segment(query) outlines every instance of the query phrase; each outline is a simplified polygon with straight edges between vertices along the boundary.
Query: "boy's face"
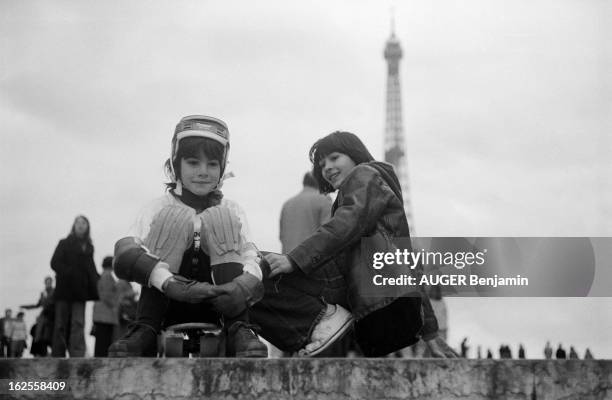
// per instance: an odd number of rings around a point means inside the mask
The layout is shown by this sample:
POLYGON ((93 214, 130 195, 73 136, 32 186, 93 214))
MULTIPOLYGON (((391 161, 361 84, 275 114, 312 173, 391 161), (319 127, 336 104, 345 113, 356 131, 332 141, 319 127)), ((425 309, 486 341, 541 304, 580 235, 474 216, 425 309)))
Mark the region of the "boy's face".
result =
POLYGON ((202 152, 196 157, 181 158, 181 182, 186 189, 198 196, 205 196, 215 189, 219 181, 221 169, 219 161, 210 159, 202 152))
POLYGON ((319 160, 319 166, 321 169, 323 178, 335 189, 337 189, 349 173, 356 165, 348 155, 338 152, 333 152, 319 160))

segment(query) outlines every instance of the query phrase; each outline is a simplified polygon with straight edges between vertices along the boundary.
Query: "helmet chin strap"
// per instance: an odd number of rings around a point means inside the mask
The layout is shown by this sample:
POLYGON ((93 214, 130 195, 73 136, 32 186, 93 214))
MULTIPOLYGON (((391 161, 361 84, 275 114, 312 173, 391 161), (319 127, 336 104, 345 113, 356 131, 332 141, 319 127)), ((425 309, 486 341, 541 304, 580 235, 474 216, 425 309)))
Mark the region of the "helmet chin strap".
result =
POLYGON ((215 189, 220 190, 222 187, 225 181, 226 180, 235 177, 234 173, 230 171, 230 172, 224 174, 222 178, 220 180, 215 189))

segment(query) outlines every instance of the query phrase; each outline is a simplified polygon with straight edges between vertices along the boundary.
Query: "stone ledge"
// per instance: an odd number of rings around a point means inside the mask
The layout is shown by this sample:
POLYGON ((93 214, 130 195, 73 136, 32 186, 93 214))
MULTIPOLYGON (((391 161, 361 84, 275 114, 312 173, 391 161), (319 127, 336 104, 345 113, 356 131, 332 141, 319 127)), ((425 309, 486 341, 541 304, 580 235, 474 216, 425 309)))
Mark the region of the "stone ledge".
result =
MULTIPOLYGON (((38 399, 42 398, 103 399, 148 399, 153 400, 195 398, 220 399, 419 399, 516 399, 533 400, 556 399, 612 399, 612 360, 499 360, 326 359, 148 359, 142 358, 120 359, 46 359, 0 359, 0 379, 26 381, 56 379, 66 380, 71 391, 62 396, 24 392, 8 398, 38 399)), ((7 397, 6 391, 0 397, 7 397)))

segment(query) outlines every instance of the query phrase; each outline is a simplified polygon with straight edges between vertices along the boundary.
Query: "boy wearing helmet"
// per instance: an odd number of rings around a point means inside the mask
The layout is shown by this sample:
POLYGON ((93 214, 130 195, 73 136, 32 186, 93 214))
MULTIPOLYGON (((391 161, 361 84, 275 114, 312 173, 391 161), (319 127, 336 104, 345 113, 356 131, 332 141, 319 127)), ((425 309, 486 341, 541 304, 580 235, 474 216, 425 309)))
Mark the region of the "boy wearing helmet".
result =
POLYGON ((224 198, 220 188, 227 161, 229 146, 229 132, 226 124, 221 120, 211 117, 197 115, 184 117, 177 125, 172 141, 171 154, 165 165, 170 181, 166 194, 152 203, 133 225, 131 235, 119 240, 115 246, 114 271, 119 278, 143 284, 135 323, 125 336, 109 347, 109 355, 117 357, 134 356, 155 356, 157 352, 157 335, 162 327, 185 322, 208 322, 216 320, 222 315, 228 336, 226 355, 240 357, 267 357, 267 348, 258 338, 249 319, 248 309, 263 296, 261 261, 256 248, 251 241, 245 215, 237 204, 224 198))

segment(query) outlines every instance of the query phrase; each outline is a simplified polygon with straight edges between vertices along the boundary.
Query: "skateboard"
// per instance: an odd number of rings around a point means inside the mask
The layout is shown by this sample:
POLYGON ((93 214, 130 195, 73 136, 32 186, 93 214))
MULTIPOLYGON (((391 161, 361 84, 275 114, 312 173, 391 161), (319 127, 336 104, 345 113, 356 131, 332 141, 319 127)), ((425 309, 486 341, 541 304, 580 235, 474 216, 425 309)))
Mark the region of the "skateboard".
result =
POLYGON ((225 339, 222 327, 216 324, 210 323, 183 323, 170 326, 166 328, 164 336, 164 351, 165 357, 221 357, 225 355, 225 339))

